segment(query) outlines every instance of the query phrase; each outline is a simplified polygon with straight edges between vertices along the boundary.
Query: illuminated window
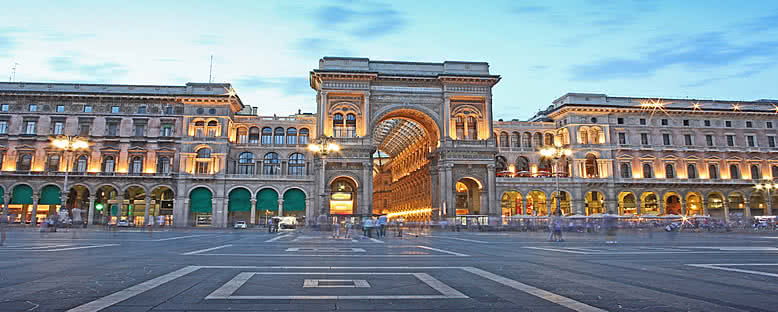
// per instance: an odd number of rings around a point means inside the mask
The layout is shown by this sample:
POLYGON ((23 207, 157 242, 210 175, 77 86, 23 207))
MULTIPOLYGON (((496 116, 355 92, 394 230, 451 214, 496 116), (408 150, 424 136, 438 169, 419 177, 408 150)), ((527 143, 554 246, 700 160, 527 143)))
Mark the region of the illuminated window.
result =
POLYGON ((708 168, 709 174, 710 179, 719 179, 719 170, 717 165, 713 164, 709 164, 708 168))
POLYGON ((240 144, 244 144, 248 143, 248 129, 242 127, 237 129, 237 143, 240 144))
POLYGON ((734 164, 732 164, 729 166, 730 174, 730 178, 733 179, 740 179, 740 174, 738 165, 734 164))
POLYGON ((675 174, 674 167, 672 164, 666 164, 665 167, 665 177, 669 179, 674 178, 675 178, 675 174))
POLYGON ((345 134, 343 115, 339 113, 334 115, 332 120, 333 124, 334 136, 337 137, 343 137, 345 134))
POLYGON ((107 173, 113 173, 115 170, 115 161, 114 156, 108 155, 103 158, 102 168, 102 172, 107 173))
POLYGON ((54 154, 50 155, 47 160, 47 171, 52 172, 58 172, 59 170, 60 159, 60 155, 54 154))
POLYGON ((0 134, 7 134, 8 132, 8 121, 0 121, 0 134))
POLYGON ((467 119, 468 123, 467 126, 467 130, 468 134, 467 135, 467 139, 471 140, 475 140, 478 138, 477 133, 477 121, 475 117, 468 117, 467 119))
POLYGON ((207 132, 209 137, 215 137, 219 135, 218 132, 218 122, 213 120, 211 121, 209 121, 207 125, 207 132))
POLYGON ((761 179, 761 171, 759 165, 755 165, 755 164, 750 166, 751 175, 751 179, 761 179))
POLYGON ((646 178, 653 178, 653 170, 651 164, 647 163, 644 163, 642 167, 643 169, 643 177, 646 178))
POLYGON ((205 132, 205 122, 203 121, 196 121, 194 124, 194 133, 196 137, 203 137, 205 132))
POLYGON ((353 114, 348 114, 346 117, 346 137, 356 137, 356 116, 353 114))
POLYGON ((17 171, 29 171, 31 168, 32 159, 32 155, 27 153, 25 153, 18 156, 17 164, 16 169, 17 167, 17 171))
POLYGON ((130 173, 135 174, 141 174, 143 169, 143 157, 138 156, 134 156, 136 157, 133 157, 131 162, 130 173))
POLYGON ((695 164, 688 164, 687 167, 687 175, 689 179, 696 179, 698 175, 697 173, 697 169, 695 164))
POLYGON ((465 139, 464 132, 464 118, 461 116, 457 116, 456 119, 456 138, 460 140, 465 139))

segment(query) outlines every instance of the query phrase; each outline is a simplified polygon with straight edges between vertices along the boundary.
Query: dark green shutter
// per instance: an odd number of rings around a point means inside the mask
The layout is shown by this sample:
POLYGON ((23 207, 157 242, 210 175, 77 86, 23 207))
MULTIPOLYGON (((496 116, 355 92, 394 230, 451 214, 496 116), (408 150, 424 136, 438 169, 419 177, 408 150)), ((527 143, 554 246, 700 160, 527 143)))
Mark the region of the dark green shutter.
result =
POLYGON ((284 193, 283 200, 283 212, 290 211, 305 211, 305 193, 298 189, 291 189, 284 193))
POLYGON ((113 204, 112 206, 111 204, 110 215, 111 216, 119 216, 119 206, 115 204, 113 204))
POLYGON ((4 188, 0 187, 0 204, 4 204, 4 188))
POLYGON ((267 210, 274 211, 278 211, 278 194, 274 190, 270 189, 264 189, 259 192, 259 194, 256 206, 257 210, 265 211, 267 210))
POLYGON ((230 192, 229 197, 228 207, 229 211, 237 211, 246 212, 250 211, 250 207, 251 205, 250 201, 251 197, 251 193, 247 190, 242 188, 238 188, 230 192))
POLYGON ((39 204, 46 205, 61 205, 61 193, 59 187, 52 185, 47 185, 42 189, 39 204))
POLYGON ((202 187, 196 189, 191 192, 190 197, 190 211, 197 213, 211 213, 212 200, 212 196, 211 192, 207 189, 202 187))
POLYGON ((33 204, 32 199, 32 195, 33 191, 31 187, 26 185, 17 185, 13 190, 12 196, 10 204, 33 204))

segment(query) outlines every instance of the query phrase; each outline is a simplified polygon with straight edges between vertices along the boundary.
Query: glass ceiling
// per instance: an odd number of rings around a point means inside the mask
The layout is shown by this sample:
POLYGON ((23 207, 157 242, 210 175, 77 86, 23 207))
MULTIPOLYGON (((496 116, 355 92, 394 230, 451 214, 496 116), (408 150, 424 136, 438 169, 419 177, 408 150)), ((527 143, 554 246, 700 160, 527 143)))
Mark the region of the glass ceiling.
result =
POLYGON ((380 123, 374 128, 373 137, 377 143, 377 148, 393 158, 409 146, 424 138, 425 136, 425 130, 417 123, 413 121, 404 119, 388 119, 380 123))

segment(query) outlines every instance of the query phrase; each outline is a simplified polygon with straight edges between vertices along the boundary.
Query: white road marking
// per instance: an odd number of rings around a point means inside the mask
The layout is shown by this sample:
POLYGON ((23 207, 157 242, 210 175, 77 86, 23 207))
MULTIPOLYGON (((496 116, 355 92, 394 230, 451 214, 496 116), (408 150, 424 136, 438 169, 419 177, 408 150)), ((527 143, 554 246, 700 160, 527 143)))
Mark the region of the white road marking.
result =
MULTIPOLYGON (((701 251, 687 250, 673 250, 669 249, 665 250, 649 251, 612 251, 612 249, 605 251, 596 251, 588 252, 575 250, 582 250, 582 248, 559 248, 537 247, 523 247, 523 248, 558 252, 588 255, 641 255, 664 254, 676 254, 680 253, 689 254, 717 254, 728 253, 729 251, 752 252, 778 252, 778 248, 748 247, 739 248, 737 247, 726 248, 712 247, 697 247, 701 249, 719 249, 717 250, 705 250, 701 251)), ((682 247, 685 248, 692 248, 690 247, 682 247)))
POLYGON ((82 249, 96 248, 113 246, 117 246, 120 244, 105 244, 101 245, 94 245, 86 246, 74 247, 62 248, 54 249, 40 250, 42 251, 51 252, 60 251, 64 251, 82 249))
POLYGON ((722 267, 723 266, 777 266, 778 263, 773 263, 771 264, 687 264, 687 266, 699 267, 704 268, 720 270, 736 272, 752 274, 766 276, 774 277, 778 277, 778 274, 774 273, 770 273, 758 271, 741 269, 734 268, 722 267))
POLYGON ((383 243, 385 242, 374 238, 370 238, 370 240, 376 243, 383 243))
POLYGON ((305 279, 304 281, 303 288, 371 288, 370 284, 365 280, 357 280, 349 279, 351 280, 339 279, 305 279), (328 283, 342 283, 335 285, 322 285, 321 282, 328 283))
POLYGON ((364 249, 360 248, 333 248, 325 247, 315 248, 317 247, 310 248, 301 247, 297 248, 288 248, 284 251, 291 252, 309 251, 318 252, 366 252, 364 249))
POLYGON ((723 251, 778 251, 778 248, 774 247, 762 247, 742 246, 735 246, 731 247, 678 247, 681 248, 690 248, 701 249, 715 249, 723 251))
POLYGON ((267 240, 264 242, 273 242, 280 239, 293 235, 291 234, 286 234, 278 236, 277 236, 273 238, 267 240))
POLYGON ((576 251, 564 249, 551 248, 539 247, 525 247, 523 248, 531 249, 560 252, 566 253, 581 254, 593 254, 592 252, 588 252, 576 251))
POLYGON ((464 241, 468 242, 481 243, 488 244, 489 242, 477 240, 454 237, 438 236, 432 236, 428 235, 427 237, 437 238, 444 239, 450 239, 464 241))
POLYGON ((135 296, 139 294, 157 287, 168 282, 193 272, 199 269, 199 267, 193 266, 189 266, 147 281, 98 299, 71 309, 67 312, 86 312, 97 311, 106 308, 135 296))
POLYGON ((482 277, 499 283, 504 285, 524 292, 529 294, 576 311, 583 312, 606 312, 606 310, 600 309, 566 297, 528 285, 521 283, 517 281, 500 276, 487 271, 472 267, 467 267, 462 269, 482 277))
POLYGON ((160 239, 150 240, 153 241, 165 241, 182 239, 189 238, 206 236, 210 236, 209 235, 205 235, 201 234, 202 235, 193 235, 185 236, 175 237, 160 239))
MULTIPOLYGON (((225 256, 248 257, 372 257, 376 258, 387 257, 389 258, 394 257, 450 257, 453 255, 399 255, 395 254, 389 255, 381 255, 359 254, 249 254, 217 253, 210 253, 208 254, 195 254, 198 256, 225 256)), ((465 256, 470 256, 468 255, 462 255, 465 256)))
POLYGON ((355 239, 351 239, 351 241, 355 243, 359 241, 355 239))
POLYGON ((184 255, 197 255, 206 252, 220 249, 233 246, 230 244, 226 245, 224 245, 215 247, 198 250, 185 253, 181 254, 184 255))
POLYGON ((468 257, 469 255, 445 250, 424 246, 419 245, 418 248, 421 248, 435 251, 439 252, 453 255, 457 256, 468 257))

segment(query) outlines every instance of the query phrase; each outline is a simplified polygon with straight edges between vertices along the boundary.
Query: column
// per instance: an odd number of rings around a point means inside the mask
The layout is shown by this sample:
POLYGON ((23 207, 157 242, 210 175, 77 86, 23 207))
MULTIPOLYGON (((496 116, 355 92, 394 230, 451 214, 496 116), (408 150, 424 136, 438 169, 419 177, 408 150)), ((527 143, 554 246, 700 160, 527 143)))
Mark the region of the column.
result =
POLYGON ((219 227, 227 227, 227 223, 228 201, 225 197, 220 197, 216 207, 218 207, 216 211, 219 219, 218 218, 219 221, 217 225, 219 227))
POLYGON ((117 194, 117 213, 116 215, 117 219, 117 223, 120 218, 122 214, 123 202, 124 200, 123 195, 119 194, 117 194))
POLYGON ((2 220, 0 220, 0 222, 7 222, 9 207, 8 207, 10 199, 10 194, 7 192, 5 192, 3 196, 3 205, 2 220))
POLYGON ((190 211, 189 202, 190 199, 186 196, 183 201, 183 215, 184 217, 182 222, 180 223, 183 224, 185 228, 186 227, 190 225, 189 220, 189 215, 190 211))
POLYGON ((446 190, 446 203, 448 211, 448 217, 455 217, 456 215, 455 182, 451 180, 453 179, 452 169, 453 165, 449 164, 445 164, 445 181, 444 179, 446 190))
POLYGON ((708 200, 701 200, 702 210, 702 215, 708 215, 708 200))
POLYGON ((576 199, 578 200, 572 200, 571 204, 573 205, 573 208, 575 212, 575 214, 584 215, 585 215, 584 202, 584 200, 580 199, 576 199))
POLYGON ((315 220, 314 221, 315 215, 315 209, 312 204, 313 202, 313 197, 306 197, 305 201, 306 209, 305 207, 306 224, 312 224, 315 220))
POLYGON ((479 210, 480 208, 479 214, 482 214, 489 215, 490 212, 488 206, 489 196, 486 189, 482 189, 479 193, 480 202, 479 203, 479 210))
POLYGON ((639 197, 635 196, 636 212, 637 215, 641 215, 642 213, 642 209, 640 199, 639 197))
POLYGON ((144 214, 144 227, 148 225, 149 223, 149 215, 150 197, 147 193, 145 197, 144 214))
POLYGON ((743 211, 744 209, 744 217, 745 219, 749 219, 751 217, 750 204, 748 200, 744 200, 743 204, 744 206, 743 211))
POLYGON ((448 214, 448 210, 453 208, 447 206, 447 194, 448 190, 446 187, 445 178, 446 174, 445 171, 445 167, 439 165, 437 177, 438 181, 438 202, 440 209, 440 217, 445 218, 448 214))
POLYGON ((557 208, 554 206, 552 206, 552 198, 551 196, 547 196, 545 205, 546 207, 546 215, 550 216, 554 211, 557 208))
POLYGON ((488 179, 487 183, 488 187, 488 214, 498 216, 502 213, 497 209, 496 190, 496 167, 494 163, 487 165, 488 175, 488 179))
POLYGON ((370 186, 372 183, 372 165, 368 160, 362 163, 363 169, 362 198, 361 203, 357 203, 361 208, 362 214, 368 215, 372 215, 372 193, 370 190, 370 186))
POLYGON ((250 224, 256 224, 256 202, 257 202, 256 198, 252 196, 250 200, 251 204, 250 209, 250 224))
POLYGON ((362 116, 363 116, 361 124, 362 132, 361 136, 365 136, 372 135, 372 133, 368 133, 369 129, 368 129, 370 121, 368 120, 371 112, 370 109, 369 99, 370 95, 370 91, 365 91, 363 94, 365 99, 364 103, 364 107, 362 116))
POLYGON ((320 103, 318 112, 319 116, 319 121, 317 127, 317 132, 316 136, 319 137, 324 135, 326 126, 327 118, 327 91, 320 91, 321 96, 320 99, 320 103))
POLYGON ((95 210, 95 206, 96 196, 92 195, 90 197, 89 195, 89 200, 88 215, 87 213, 88 218, 87 223, 88 225, 93 224, 95 224, 94 219, 95 210))
POLYGON ((729 221, 729 202, 727 198, 725 196, 722 201, 723 205, 724 213, 724 221, 727 222, 729 221))
POLYGON ((279 198, 278 201, 278 208, 279 216, 283 216, 283 204, 284 200, 281 198, 279 198))
POLYGON ((450 126, 451 120, 450 103, 450 99, 449 97, 445 97, 444 103, 443 114, 443 128, 441 132, 441 138, 445 140, 445 139, 450 137, 450 126))
MULTIPOLYGON (((33 194, 32 199, 33 203, 32 206, 32 210, 30 218, 31 219, 30 224, 33 227, 35 227, 37 223, 37 209, 38 205, 39 197, 37 194, 33 194)), ((24 221, 25 220, 21 221, 24 222, 24 221)))

